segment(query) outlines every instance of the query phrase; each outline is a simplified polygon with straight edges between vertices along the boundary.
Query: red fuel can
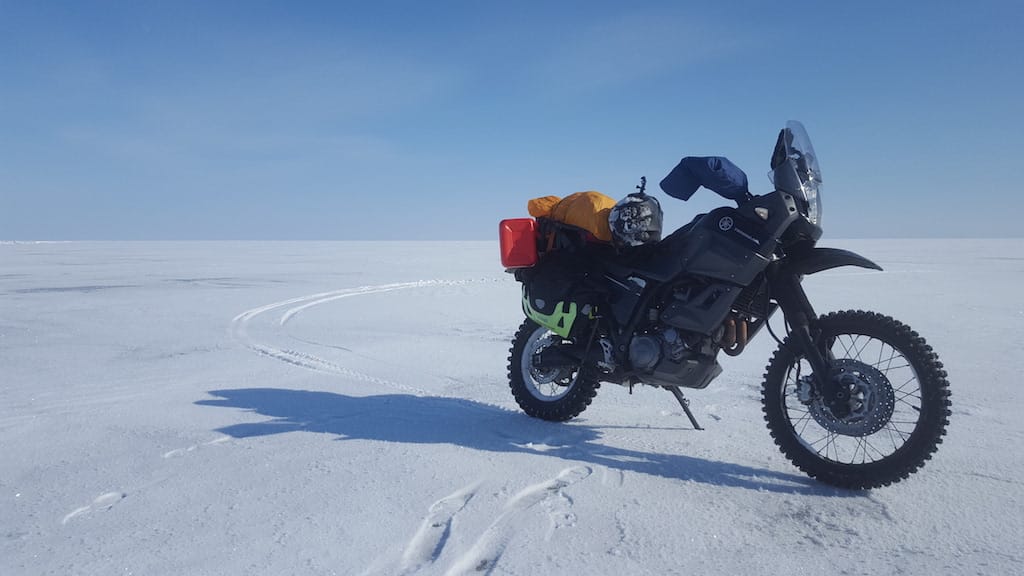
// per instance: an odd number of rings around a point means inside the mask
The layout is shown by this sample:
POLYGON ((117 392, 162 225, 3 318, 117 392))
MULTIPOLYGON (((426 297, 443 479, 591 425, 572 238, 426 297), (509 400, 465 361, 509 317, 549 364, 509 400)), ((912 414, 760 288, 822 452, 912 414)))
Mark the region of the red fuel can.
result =
POLYGON ((529 267, 535 265, 538 259, 536 221, 532 218, 516 218, 502 220, 499 225, 499 234, 502 265, 507 269, 529 267))

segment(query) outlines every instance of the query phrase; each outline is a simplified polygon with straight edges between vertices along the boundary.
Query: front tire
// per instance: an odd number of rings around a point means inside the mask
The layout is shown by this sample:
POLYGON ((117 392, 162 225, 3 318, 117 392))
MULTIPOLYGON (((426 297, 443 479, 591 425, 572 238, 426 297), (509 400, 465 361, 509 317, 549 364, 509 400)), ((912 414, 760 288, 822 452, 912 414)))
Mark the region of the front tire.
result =
POLYGON ((585 377, 580 367, 540 370, 532 366, 532 358, 546 347, 564 342, 562 338, 527 318, 517 332, 512 343, 508 369, 510 387, 517 403, 524 412, 530 416, 550 421, 566 421, 583 412, 594 398, 601 383, 591 378, 585 377))
POLYGON ((863 489, 885 486, 902 480, 923 466, 936 450, 946 432, 950 414, 949 385, 941 362, 926 341, 907 326, 887 316, 863 311, 843 311, 821 316, 812 327, 823 349, 830 350, 835 359, 833 376, 850 391, 849 413, 836 415, 816 392, 810 377, 811 369, 794 337, 787 338, 773 356, 766 370, 763 392, 763 410, 770 433, 783 454, 804 473, 823 482, 844 488, 863 489))

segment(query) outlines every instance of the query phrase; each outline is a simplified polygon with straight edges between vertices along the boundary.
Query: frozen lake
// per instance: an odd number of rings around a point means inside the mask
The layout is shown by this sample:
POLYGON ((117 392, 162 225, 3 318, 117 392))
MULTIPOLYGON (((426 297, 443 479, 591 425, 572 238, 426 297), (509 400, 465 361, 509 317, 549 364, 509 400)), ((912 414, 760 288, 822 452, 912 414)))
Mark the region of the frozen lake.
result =
POLYGON ((1024 476, 1021 378, 1024 313, 1024 240, 858 240, 821 243, 858 252, 884 266, 884 273, 846 267, 804 280, 817 311, 866 308, 894 316, 923 334, 946 365, 954 396, 949 434, 932 461, 902 484, 867 492, 839 491, 806 478, 777 452, 762 419, 759 387, 774 343, 765 332, 738 358, 721 357, 725 372, 706 390, 686 392, 705 432, 694 431, 671 396, 662 390, 604 385, 590 409, 568 424, 532 420, 518 411, 506 384, 509 341, 522 319, 518 284, 499 267, 497 242, 0 243, 0 575, 51 574, 369 574, 652 574, 1024 574, 1024 476))

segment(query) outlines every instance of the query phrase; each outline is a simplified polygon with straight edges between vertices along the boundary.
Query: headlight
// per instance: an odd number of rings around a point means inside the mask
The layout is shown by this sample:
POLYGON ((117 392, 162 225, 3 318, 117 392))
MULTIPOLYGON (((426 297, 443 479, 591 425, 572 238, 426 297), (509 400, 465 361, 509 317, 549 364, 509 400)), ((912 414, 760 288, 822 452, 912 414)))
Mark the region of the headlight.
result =
POLYGON ((769 176, 777 190, 789 193, 806 203, 806 217, 813 224, 820 226, 822 209, 820 190, 822 183, 820 176, 816 173, 805 170, 801 172, 795 168, 794 162, 790 160, 782 164, 772 171, 769 176))
POLYGON ((807 218, 813 224, 820 226, 822 217, 822 205, 820 192, 821 182, 808 182, 803 187, 806 200, 808 204, 807 218))

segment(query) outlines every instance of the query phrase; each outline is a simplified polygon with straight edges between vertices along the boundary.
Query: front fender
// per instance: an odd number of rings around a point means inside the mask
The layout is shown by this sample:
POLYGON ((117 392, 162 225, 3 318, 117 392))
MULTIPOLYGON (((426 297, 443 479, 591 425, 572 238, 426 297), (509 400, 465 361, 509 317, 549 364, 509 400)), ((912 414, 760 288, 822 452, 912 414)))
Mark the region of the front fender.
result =
POLYGON ((870 260, 850 251, 840 249, 815 247, 810 249, 801 251, 795 254, 790 254, 772 264, 780 274, 799 276, 807 275, 843 266, 854 266, 882 271, 880 266, 870 260))

